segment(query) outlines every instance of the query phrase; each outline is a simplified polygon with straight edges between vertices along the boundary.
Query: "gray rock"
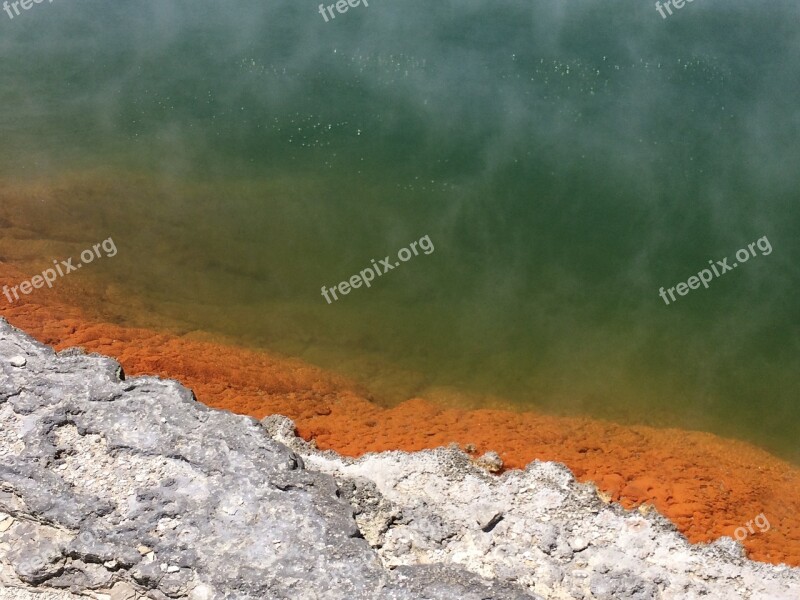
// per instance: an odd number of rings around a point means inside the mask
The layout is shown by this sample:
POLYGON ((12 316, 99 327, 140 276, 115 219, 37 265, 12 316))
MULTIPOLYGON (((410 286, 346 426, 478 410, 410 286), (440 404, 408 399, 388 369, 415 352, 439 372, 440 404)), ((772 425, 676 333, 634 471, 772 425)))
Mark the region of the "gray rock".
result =
POLYGON ((361 484, 363 493, 350 498, 358 511, 377 502, 389 503, 403 518, 388 522, 375 548, 385 564, 411 566, 427 563, 455 564, 475 574, 523 586, 527 592, 554 599, 604 598, 618 600, 683 600, 687 598, 782 600, 800 599, 800 569, 754 562, 743 558, 740 545, 725 537, 712 544, 691 545, 671 523, 653 511, 645 515, 603 502, 592 485, 579 484, 563 465, 534 461, 527 468, 493 476, 456 448, 442 448, 416 453, 388 452, 352 459, 317 450, 295 437, 293 425, 273 417, 269 423, 271 433, 302 455, 309 470, 328 472, 340 480, 355 479, 373 481, 374 486, 361 484), (495 521, 489 532, 479 526, 495 521), (450 532, 444 539, 438 532, 450 532))
POLYGON ((151 377, 125 379, 120 366, 111 359, 74 350, 57 353, 0 321, 0 506, 6 530, 0 533, 0 599, 21 597, 16 590, 64 590, 58 598, 94 590, 108 598, 190 598, 194 600, 331 599, 493 598, 498 600, 532 598, 522 586, 487 579, 453 565, 406 566, 390 570, 364 537, 353 506, 363 504, 360 521, 373 527, 375 541, 400 514, 374 491, 374 484, 342 479, 340 486, 332 476, 308 469, 299 453, 272 439, 258 421, 203 406, 180 384, 151 377), (24 370, 10 359, 27 355, 24 370), (371 507, 353 498, 376 498, 371 507))
POLYGON ((33 525, 27 525, 18 528, 16 532, 20 537, 16 546, 9 554, 10 562, 20 580, 30 584, 39 584, 58 575, 63 571, 65 562, 61 549, 51 538, 37 536, 33 525))

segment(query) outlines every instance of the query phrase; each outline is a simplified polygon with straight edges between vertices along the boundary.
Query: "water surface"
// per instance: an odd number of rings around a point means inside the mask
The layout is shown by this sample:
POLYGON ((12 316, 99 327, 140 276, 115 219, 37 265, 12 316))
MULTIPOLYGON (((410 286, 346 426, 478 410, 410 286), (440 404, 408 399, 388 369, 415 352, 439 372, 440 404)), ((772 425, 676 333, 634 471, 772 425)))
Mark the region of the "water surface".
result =
POLYGON ((7 259, 25 260, 33 274, 57 258, 113 236, 120 254, 79 273, 110 319, 139 326, 166 319, 254 346, 297 356, 360 379, 379 403, 390 404, 418 395, 469 406, 509 403, 522 408, 706 430, 751 441, 796 461, 800 354, 798 323, 800 192, 797 97, 800 42, 797 3, 696 2, 664 21, 649 4, 526 2, 374 2, 325 23, 313 2, 143 1, 129 7, 96 1, 39 5, 13 20, 0 20, 1 171, 7 212, 25 220, 27 236, 59 241, 7 259), (657 294, 766 235, 773 249, 667 306, 657 294), (435 247, 329 306, 320 293, 427 234, 435 247))

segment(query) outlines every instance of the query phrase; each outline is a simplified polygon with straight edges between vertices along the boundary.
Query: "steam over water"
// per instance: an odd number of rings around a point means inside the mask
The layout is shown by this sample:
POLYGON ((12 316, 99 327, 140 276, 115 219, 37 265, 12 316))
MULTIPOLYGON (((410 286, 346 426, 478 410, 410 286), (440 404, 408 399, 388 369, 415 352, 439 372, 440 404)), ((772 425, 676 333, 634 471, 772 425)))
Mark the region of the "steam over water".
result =
MULTIPOLYGON (((0 12, 0 166, 6 211, 26 215, 30 237, 62 241, 75 250, 113 236, 120 254, 79 274, 108 318, 139 326, 167 320, 303 359, 359 378, 382 404, 419 395, 470 406, 508 401, 522 408, 696 429, 747 439, 796 461, 800 386, 800 242, 800 112, 800 10, 796 2, 695 1, 664 21, 649 2, 373 1, 325 23, 312 1, 144 0, 116 3, 95 1, 39 4, 12 20, 0 12), (319 291, 337 284, 427 234, 436 251, 417 257, 329 305, 319 291), (708 267, 765 235, 773 248, 667 305, 658 294, 708 267)), ((33 274, 59 256, 43 250, 25 257, 33 274)))

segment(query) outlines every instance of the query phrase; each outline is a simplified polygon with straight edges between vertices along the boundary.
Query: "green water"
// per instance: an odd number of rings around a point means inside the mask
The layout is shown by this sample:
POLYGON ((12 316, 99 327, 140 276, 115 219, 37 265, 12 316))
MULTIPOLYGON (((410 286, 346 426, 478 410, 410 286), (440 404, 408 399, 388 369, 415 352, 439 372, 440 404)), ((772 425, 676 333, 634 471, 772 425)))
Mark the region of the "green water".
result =
POLYGON ((0 173, 5 184, 42 186, 26 208, 30 231, 80 249, 113 235, 120 254, 82 274, 102 298, 107 289, 124 289, 124 300, 105 304, 109 318, 133 325, 160 316, 249 345, 282 352, 354 376, 368 387, 378 402, 392 404, 421 393, 479 406, 505 399, 524 408, 710 431, 752 441, 794 461, 799 460, 800 329, 797 296, 800 285, 800 148, 798 4, 699 0, 664 21, 649 3, 597 2, 371 2, 326 24, 312 2, 142 1, 128 8, 97 1, 42 4, 11 21, 0 14, 0 173), (427 234, 436 247, 329 305, 321 295, 321 285, 330 288, 427 234), (766 235, 772 249, 666 306, 658 289, 671 287, 766 235))

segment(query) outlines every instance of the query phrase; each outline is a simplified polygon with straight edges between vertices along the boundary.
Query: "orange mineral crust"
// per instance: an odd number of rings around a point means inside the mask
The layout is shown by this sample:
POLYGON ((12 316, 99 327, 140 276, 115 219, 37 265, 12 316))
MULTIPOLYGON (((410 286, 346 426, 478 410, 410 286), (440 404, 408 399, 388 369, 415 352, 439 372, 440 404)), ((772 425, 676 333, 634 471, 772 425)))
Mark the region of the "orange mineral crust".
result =
MULTIPOLYGON (((0 297, 0 314, 16 326, 58 349, 74 346, 116 357, 129 375, 150 374, 176 379, 193 389, 200 402, 259 418, 276 412, 294 419, 299 436, 315 440, 318 446, 352 456, 392 449, 417 450, 450 444, 475 445, 477 454, 492 450, 498 452, 508 468, 521 468, 534 459, 564 462, 582 482, 594 482, 604 494, 628 508, 648 503, 668 518, 694 543, 729 535, 763 512, 772 527, 763 533, 758 528, 743 541, 751 559, 800 566, 800 470, 751 445, 699 432, 619 425, 585 418, 569 418, 506 410, 464 410, 446 408, 417 397, 388 410, 370 402, 364 389, 344 378, 298 361, 191 337, 108 324, 76 307, 80 299, 65 286, 62 290, 44 290, 11 305, 0 297)), ((13 285, 28 277, 8 265, 0 264, 0 285, 13 285)))

